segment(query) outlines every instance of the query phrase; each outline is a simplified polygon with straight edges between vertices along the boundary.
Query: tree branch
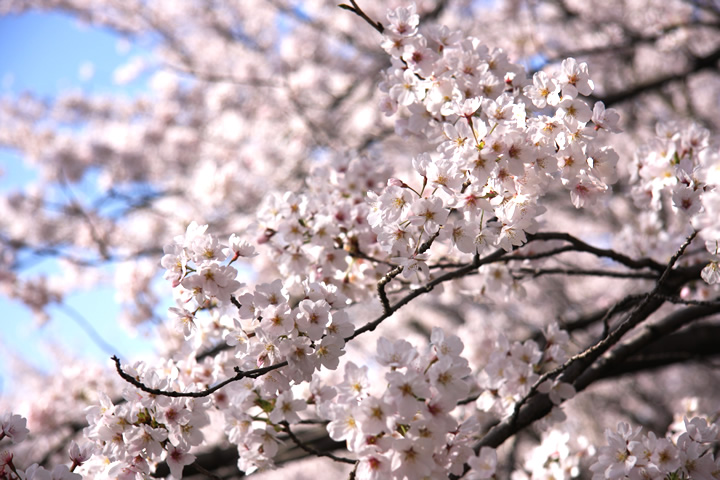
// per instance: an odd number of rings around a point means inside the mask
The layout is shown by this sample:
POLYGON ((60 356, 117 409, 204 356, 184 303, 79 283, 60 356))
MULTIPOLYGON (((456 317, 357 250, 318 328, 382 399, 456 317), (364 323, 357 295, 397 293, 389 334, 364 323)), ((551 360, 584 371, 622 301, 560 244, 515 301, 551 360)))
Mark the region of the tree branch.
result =
MULTIPOLYGON (((578 392, 584 389, 595 379, 588 373, 581 377, 597 359, 614 345, 630 330, 644 321, 665 302, 658 293, 665 294, 677 292, 689 281, 699 278, 701 267, 673 270, 674 265, 697 234, 693 233, 685 241, 668 263, 652 291, 630 312, 625 320, 607 336, 571 359, 562 366, 546 375, 550 378, 557 375, 559 380, 573 385, 578 392)), ((523 405, 513 414, 492 428, 475 446, 477 452, 483 446, 497 447, 515 433, 548 414, 554 406, 547 394, 535 394, 522 399, 523 405)), ((696 308, 715 308, 713 307, 692 307, 696 308)))
POLYGON ((383 34, 384 30, 384 26, 379 22, 372 20, 358 5, 355 0, 350 0, 351 5, 343 4, 337 6, 341 8, 350 11, 354 13, 360 17, 381 34, 383 34))
POLYGON ((149 387, 135 378, 125 372, 121 367, 120 360, 117 356, 110 357, 114 362, 118 373, 124 380, 142 391, 155 395, 180 398, 184 397, 199 398, 208 396, 229 384, 246 378, 256 378, 274 370, 287 366, 289 362, 285 361, 270 366, 247 371, 242 371, 237 367, 235 367, 236 375, 221 382, 212 387, 200 391, 192 392, 186 392, 168 391, 149 387))
POLYGON ((520 274, 528 274, 535 278, 546 275, 584 276, 592 276, 618 278, 624 278, 657 279, 657 274, 650 272, 629 272, 615 271, 596 269, 573 269, 551 268, 539 269, 541 268, 522 268, 518 269, 510 269, 511 273, 516 272, 520 274))
POLYGON ((528 242, 532 240, 562 240, 567 242, 574 246, 577 251, 587 252, 599 257, 609 258, 632 269, 637 269, 648 268, 660 272, 665 270, 665 266, 649 258, 644 258, 637 260, 610 249, 603 249, 595 247, 567 233, 551 232, 541 232, 528 236, 528 242))
POLYGON ((326 457, 340 463, 357 464, 357 460, 344 457, 340 457, 327 452, 318 451, 318 450, 306 444, 297 437, 292 431, 290 425, 286 422, 282 422, 281 425, 283 430, 298 447, 311 454, 320 457, 326 457))

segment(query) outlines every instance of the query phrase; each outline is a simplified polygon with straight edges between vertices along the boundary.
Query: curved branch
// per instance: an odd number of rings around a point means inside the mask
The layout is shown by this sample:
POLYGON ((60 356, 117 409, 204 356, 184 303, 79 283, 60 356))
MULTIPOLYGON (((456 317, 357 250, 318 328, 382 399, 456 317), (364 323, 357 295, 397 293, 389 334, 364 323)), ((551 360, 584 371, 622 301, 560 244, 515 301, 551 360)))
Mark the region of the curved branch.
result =
POLYGON ((637 269, 648 268, 662 273, 666 268, 666 266, 649 258, 643 258, 635 260, 625 255, 610 249, 604 249, 593 246, 567 233, 551 232, 541 232, 529 236, 528 241, 535 240, 560 240, 568 242, 575 247, 577 251, 589 253, 599 257, 609 258, 632 269, 637 269))
POLYGON ((118 373, 123 379, 137 388, 147 393, 154 395, 180 398, 184 397, 199 398, 208 396, 229 384, 246 378, 256 378, 274 370, 287 366, 289 362, 285 361, 270 366, 247 371, 241 371, 239 367, 235 367, 236 375, 225 380, 211 387, 204 390, 193 392, 186 392, 168 391, 149 387, 135 378, 125 372, 121 367, 120 360, 117 356, 110 357, 114 362, 118 373))
POLYGON ((286 422, 282 422, 281 425, 283 430, 298 447, 310 454, 320 457, 326 457, 340 463, 346 463, 354 465, 357 464, 357 460, 344 457, 340 457, 327 452, 320 451, 307 444, 298 438, 292 431, 290 425, 286 422))

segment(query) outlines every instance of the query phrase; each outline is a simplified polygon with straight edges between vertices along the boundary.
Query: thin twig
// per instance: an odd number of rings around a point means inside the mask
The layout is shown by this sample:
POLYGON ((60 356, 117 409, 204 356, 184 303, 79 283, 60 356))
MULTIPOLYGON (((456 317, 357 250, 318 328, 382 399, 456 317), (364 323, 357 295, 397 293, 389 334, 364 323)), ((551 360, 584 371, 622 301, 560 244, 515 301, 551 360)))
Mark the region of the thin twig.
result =
MULTIPOLYGON (((377 287, 378 295, 383 307, 383 313, 389 317, 392 313, 392 309, 389 302, 385 288, 387 284, 403 271, 403 266, 397 266, 391 270, 378 281, 377 287)), ((432 245, 432 244, 439 235, 440 231, 440 229, 418 248, 418 254, 424 254, 432 245)))
POLYGON ((379 22, 374 21, 359 7, 355 0, 349 0, 352 6, 345 4, 341 4, 337 6, 341 8, 352 12, 359 16, 364 20, 371 26, 381 34, 383 34, 384 30, 384 26, 379 22))
POLYGON ((662 273, 666 267, 662 264, 652 259, 646 258, 635 260, 625 255, 610 249, 603 249, 595 247, 567 233, 549 232, 542 232, 534 234, 528 236, 528 242, 532 240, 563 240, 573 245, 579 251, 587 252, 600 257, 609 258, 630 268, 635 269, 649 268, 662 273))
POLYGON ((207 389, 194 392, 187 392, 167 391, 149 387, 135 378, 125 372, 121 367, 120 360, 117 356, 110 357, 114 362, 118 373, 123 379, 137 388, 147 393, 155 395, 171 397, 184 397, 199 398, 208 396, 233 382, 241 380, 244 378, 256 378, 272 371, 288 365, 287 360, 270 366, 248 371, 242 371, 237 367, 235 367, 236 375, 225 380, 207 389))
POLYGON ((356 464, 358 461, 349 458, 337 456, 327 452, 322 452, 314 448, 307 445, 298 438, 291 429, 289 424, 285 421, 284 421, 279 424, 282 426, 283 430, 298 447, 311 454, 320 457, 326 457, 338 462, 352 464, 356 464))
POLYGON ((557 274, 569 276, 595 276, 619 278, 630 278, 653 279, 657 279, 657 273, 649 272, 627 272, 596 269, 572 269, 550 268, 545 269, 535 268, 521 268, 509 271, 513 272, 518 272, 524 274, 529 274, 535 277, 546 275, 557 275, 557 274))
POLYGON ((379 298, 383 307, 383 313, 389 316, 392 312, 392 308, 389 301, 385 288, 388 283, 403 271, 403 266, 397 266, 391 270, 380 279, 377 284, 377 290, 379 298))
POLYGON ((644 295, 629 295, 624 298, 612 306, 604 315, 601 320, 603 326, 603 330, 601 338, 605 338, 608 336, 610 329, 609 319, 617 313, 627 309, 631 306, 635 305, 644 299, 644 295))

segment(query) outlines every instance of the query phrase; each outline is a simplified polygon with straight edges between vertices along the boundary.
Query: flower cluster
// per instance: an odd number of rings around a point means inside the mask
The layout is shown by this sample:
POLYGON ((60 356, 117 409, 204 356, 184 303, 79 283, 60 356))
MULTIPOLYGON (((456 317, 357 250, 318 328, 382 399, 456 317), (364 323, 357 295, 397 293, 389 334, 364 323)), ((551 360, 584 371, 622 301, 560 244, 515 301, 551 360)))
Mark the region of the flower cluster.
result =
POLYGON ((291 291, 301 288, 302 282, 307 280, 335 286, 344 296, 357 301, 367 299, 373 290, 378 278, 387 272, 388 266, 366 260, 379 251, 376 237, 368 223, 369 208, 366 201, 366 191, 376 189, 385 183, 389 175, 389 168, 378 160, 365 157, 320 159, 306 182, 307 187, 302 193, 269 194, 257 214, 259 233, 258 242, 267 248, 267 254, 275 259, 272 266, 277 269, 291 291))
POLYGON ((527 456, 522 470, 515 471, 512 476, 513 480, 569 479, 579 477, 581 472, 580 466, 582 458, 594 455, 594 447, 588 444, 588 439, 581 436, 573 439, 569 433, 556 430, 551 430, 543 434, 540 444, 531 450, 527 456))
POLYGON ((619 115, 599 102, 592 109, 584 98, 594 90, 587 65, 570 58, 562 62, 560 70, 551 75, 540 71, 530 80, 521 66, 511 63, 501 50, 491 50, 478 41, 443 27, 430 28, 423 34, 418 28, 418 17, 413 6, 390 12, 383 46, 393 59, 380 87, 386 94, 380 105, 388 115, 399 114, 395 130, 408 137, 420 137, 436 148, 413 159, 413 167, 422 180, 414 189, 412 181, 392 180, 382 194, 372 197, 373 213, 369 219, 381 245, 408 271, 427 273, 426 256, 419 254, 420 244, 438 232, 461 252, 473 254, 493 245, 508 250, 525 243, 526 234, 537 231, 537 217, 546 210, 538 200, 557 184, 569 191, 573 204, 578 208, 594 204, 616 179, 617 154, 601 142, 606 132, 616 132, 619 115))
MULTIPOLYGON (((569 335, 555 324, 551 324, 545 333, 545 344, 542 351, 536 342, 531 340, 511 343, 501 334, 487 364, 481 373, 479 383, 484 390, 477 400, 477 405, 480 410, 492 412, 504 416, 512 412, 516 403, 529 393, 531 388, 540 378, 539 373, 562 364, 569 358, 568 345, 569 335)), ((576 394, 572 385, 554 380, 547 380, 538 386, 539 391, 548 394, 554 405, 559 405, 576 394)), ((555 409, 552 419, 556 421, 565 419, 560 409, 555 409)))
POLYGON ((640 218, 645 228, 678 236, 685 236, 691 228, 697 229, 706 241, 706 247, 712 258, 701 277, 708 283, 713 284, 720 283, 720 270, 717 257, 720 234, 716 219, 720 218, 720 158, 717 145, 712 144, 709 131, 696 123, 684 124, 675 122, 657 124, 656 137, 639 149, 635 156, 633 196, 636 205, 645 211, 640 218))
MULTIPOLYGON (((385 389, 371 389, 367 369, 347 362, 343 383, 331 388, 314 374, 324 367, 334 371, 355 328, 344 309, 351 301, 364 300, 395 262, 407 280, 429 272, 422 244, 436 238, 469 255, 491 245, 510 250, 537 228, 536 218, 544 209, 537 201, 555 181, 569 189, 576 207, 591 201, 614 180, 614 152, 593 144, 601 130, 615 131, 616 117, 598 107, 593 115, 581 97, 593 89, 585 66, 568 59, 555 77, 537 75, 531 86, 521 69, 501 54, 447 32, 430 42, 418 33, 413 8, 391 11, 385 45, 394 60, 385 86, 391 100, 412 113, 405 133, 442 138, 434 153, 417 156, 412 165, 423 181, 418 189, 387 175, 389 170, 366 158, 319 162, 304 193, 270 194, 258 213, 259 245, 268 250, 282 279, 247 287, 240 283, 234 261, 255 256, 255 248, 234 235, 224 242, 194 222, 166 248, 161 262, 179 303, 169 311, 176 332, 191 341, 169 362, 153 366, 142 363, 124 367, 126 373, 148 388, 185 394, 204 390, 243 371, 244 375, 207 398, 172 398, 127 386, 120 404, 106 397, 89 413, 87 434, 113 473, 128 478, 140 478, 165 461, 174 477, 196 458, 190 450, 204 442, 203 429, 212 423, 213 411, 220 410, 228 440, 238 448, 238 467, 245 473, 271 466, 284 435, 306 414, 325 419, 331 439, 345 440, 357 459, 357 478, 416 478, 463 472, 466 463, 476 478, 492 477, 497 459, 491 448, 473 454, 473 443, 480 429, 475 416, 458 413, 459 404, 472 404, 478 383, 462 354, 463 345, 459 338, 433 329, 429 349, 422 354, 408 342, 379 339, 377 363, 385 369, 385 389), (295 387, 310 381, 310 398, 300 398, 295 387), (221 351, 212 358, 201 353, 219 347, 221 351), (404 91, 391 83, 402 76, 404 91), (385 183, 386 187, 379 195, 372 192, 385 183)), ((528 393, 542 371, 566 360, 567 334, 551 326, 543 350, 535 342, 511 343, 503 339, 481 375, 480 410, 504 417, 528 393)), ((558 405, 575 393, 571 386, 551 380, 537 387, 558 405)))
MULTIPOLYGON (((52 470, 48 470, 36 463, 31 465, 24 469, 20 469, 14 462, 14 455, 11 450, 7 450, 0 444, 0 480, 82 480, 81 474, 72 472, 89 459, 92 453, 90 445, 80 448, 77 444, 72 443, 69 450, 69 457, 72 462, 70 467, 64 464, 56 465, 52 470)), ((27 438, 29 431, 26 427, 27 419, 19 415, 10 413, 0 414, 0 442, 4 439, 9 439, 12 444, 19 444, 27 438)))
MULTIPOLYGON (((99 405, 88 410, 87 419, 89 426, 85 431, 85 437, 94 443, 96 454, 85 467, 88 474, 104 472, 112 478, 135 479, 145 478, 161 460, 165 461, 174 477, 181 478, 183 467, 196 459, 188 453, 191 447, 199 445, 205 439, 200 429, 210 423, 207 411, 210 400, 178 399, 149 395, 132 388, 125 388, 125 401, 115 404, 108 396, 101 396, 99 405)), ((167 378, 160 378, 156 372, 138 365, 136 369, 130 369, 131 374, 157 388, 166 387, 171 381, 167 378)), ((183 379, 175 370, 174 376, 183 379)))
MULTIPOLYGON (((237 269, 229 265, 241 257, 254 256, 254 248, 234 235, 230 237, 228 245, 221 244, 216 237, 205 234, 208 225, 200 226, 194 222, 189 225, 185 234, 176 238, 174 243, 164 248, 165 253, 160 264, 166 269, 165 278, 171 281, 174 288, 182 285, 181 299, 197 308, 202 308, 218 302, 229 303, 231 295, 242 286, 236 279, 238 275, 237 269)), ((185 321, 180 323, 191 324, 190 320, 185 321)))
MULTIPOLYGON (((382 387, 369 380, 368 366, 360 367, 349 361, 346 365, 343 382, 335 386, 317 406, 318 412, 330 421, 327 428, 332 439, 346 442, 350 451, 358 456, 357 479, 372 479, 433 478, 447 472, 462 473, 464 463, 470 461, 472 466, 479 461, 472 451, 473 436, 479 427, 473 416, 462 421, 452 414, 460 401, 465 400, 475 383, 466 359, 460 356, 464 346, 458 336, 448 335, 436 328, 432 333, 428 350, 423 353, 403 339, 392 341, 382 337, 378 340, 376 362, 383 369, 385 382, 382 387)), ((486 451, 481 454, 483 465, 487 464, 494 451, 486 451)), ((485 466, 488 479, 494 472, 494 463, 491 471, 485 466)))
POLYGON ((142 363, 124 369, 128 374, 150 388, 180 392, 199 391, 235 375, 235 371, 258 372, 230 385, 211 397, 179 399, 149 394, 129 385, 124 391, 125 403, 115 404, 107 397, 87 416, 90 426, 86 436, 96 442, 101 453, 112 463, 114 470, 129 477, 146 475, 160 461, 166 461, 174 476, 180 477, 183 466, 195 460, 189 450, 204 440, 201 429, 210 423, 209 409, 219 408, 225 413, 228 439, 238 446, 240 469, 247 472, 270 465, 278 446, 277 434, 283 422, 295 423, 298 419, 296 412, 305 408, 305 402, 294 398, 291 387, 310 381, 317 369, 336 369, 346 341, 355 330, 344 310, 347 300, 333 285, 304 281, 299 297, 292 297, 280 280, 246 289, 235 279, 237 271, 225 263, 253 255, 254 249, 232 235, 227 245, 214 236, 205 233, 207 227, 190 224, 185 235, 177 237, 174 244, 167 246, 163 264, 167 269, 166 276, 178 291, 179 306, 169 308, 176 330, 192 341, 193 350, 174 361, 153 367, 142 363), (220 355, 197 360, 198 350, 218 347, 218 339, 225 344, 220 355), (210 318, 198 315, 206 310, 210 318))
POLYGON ((643 435, 641 427, 633 428, 626 423, 618 423, 617 432, 607 429, 606 434, 608 445, 600 448, 596 462, 590 468, 594 472, 593 479, 643 479, 688 478, 700 480, 716 480, 720 467, 720 459, 716 459, 713 453, 718 441, 718 425, 709 424, 705 418, 695 417, 691 419, 684 418, 685 431, 674 439, 669 437, 658 437, 652 432, 643 435))
MULTIPOLYGON (((493 450, 484 449, 476 456, 471 449, 480 427, 475 416, 458 417, 458 404, 467 404, 470 392, 477 390, 477 381, 462 354, 464 346, 459 338, 434 328, 428 349, 423 355, 406 340, 378 339, 376 363, 386 370, 384 390, 371 387, 367 368, 346 362, 342 384, 327 386, 314 373, 322 368, 337 369, 346 341, 355 330, 343 308, 348 302, 333 285, 305 282, 301 297, 293 298, 280 280, 234 291, 227 306, 224 296, 213 296, 211 313, 235 309, 233 314, 214 315, 226 347, 218 356, 197 361, 196 349, 213 347, 213 334, 195 313, 208 305, 208 298, 190 297, 186 301, 195 301, 196 312, 177 307, 170 308, 178 331, 201 340, 189 356, 154 367, 141 363, 125 368, 126 373, 148 387, 164 391, 191 392, 210 387, 239 371, 259 373, 228 384, 210 397, 183 399, 151 394, 130 385, 125 388, 123 403, 112 402, 106 395, 89 413, 86 437, 94 442, 100 460, 85 467, 92 472, 109 463, 111 473, 126 478, 142 478, 164 460, 174 477, 180 477, 184 466, 196 460, 190 450, 204 441, 203 429, 211 423, 212 410, 221 410, 225 435, 239 450, 238 468, 246 472, 271 466, 281 443, 280 435, 299 422, 302 411, 328 421, 327 430, 332 439, 347 442, 348 449, 358 456, 357 478, 416 478, 448 471, 460 474, 467 462, 475 478, 491 478, 497 461, 493 450), (308 398, 298 397, 296 386, 311 381, 308 398)), ((484 391, 477 402, 484 410, 506 415, 511 405, 525 395, 545 366, 565 361, 567 334, 554 326, 548 329, 543 351, 532 341, 511 344, 503 339, 482 374, 484 391)), ((191 258, 192 262, 165 262, 177 288, 219 255, 202 254, 193 256, 187 251, 224 252, 231 259, 253 251, 247 247, 228 247, 194 223, 168 250, 178 259, 191 258)), ((567 385, 549 382, 545 391, 558 404, 575 392, 567 385)))
MULTIPOLYGON (((271 468, 287 445, 353 465, 352 477, 360 480, 446 478, 497 479, 498 452, 478 441, 487 433, 517 434, 516 419, 531 417, 540 442, 512 478, 571 478, 579 475, 581 457, 593 455, 591 445, 553 428, 566 417, 559 406, 576 394, 572 376, 591 355, 579 355, 570 363, 570 335, 553 323, 529 340, 513 341, 513 333, 503 331, 494 344, 482 333, 470 350, 488 361, 475 370, 463 355, 468 343, 440 328, 427 328, 427 345, 420 348, 401 338, 378 337, 376 354, 363 363, 341 358, 360 334, 391 323, 399 309, 424 293, 433 307, 443 303, 428 293, 448 280, 473 275, 474 291, 508 292, 526 271, 654 279, 654 262, 623 262, 631 270, 636 263, 651 266, 627 272, 581 269, 513 269, 514 261, 532 266, 536 260, 575 251, 624 261, 623 255, 576 241, 555 249, 545 246, 508 255, 540 228, 540 217, 554 199, 578 209, 594 205, 616 181, 618 156, 604 141, 618 130, 618 113, 587 101, 594 88, 587 65, 568 57, 554 70, 535 73, 531 78, 502 51, 444 27, 421 28, 415 6, 392 9, 383 30, 382 46, 392 60, 383 77, 381 111, 395 118, 396 132, 421 144, 419 155, 407 155, 409 173, 367 154, 335 158, 322 147, 308 150, 313 168, 303 191, 267 193, 247 237, 210 235, 215 228, 194 222, 165 249, 161 262, 176 301, 161 329, 168 359, 116 366, 124 382, 122 396, 108 388, 85 413, 88 426, 81 434, 91 443, 70 448, 71 467, 60 465, 50 472, 37 464, 20 471, 14 451, 0 448, 0 480, 75 480, 80 476, 138 480, 167 473, 181 479, 185 467, 196 462, 204 445, 232 445, 237 451, 237 466, 244 473, 271 468), (303 443, 303 432, 321 426, 330 439, 347 443, 348 457, 318 451, 303 443), (363 326, 350 313, 372 305, 383 310, 363 326), (239 263, 254 261, 252 274, 239 263)), ((702 274, 706 281, 720 284, 720 195, 717 150, 700 127, 660 126, 657 139, 636 156, 633 198, 668 235, 684 236, 691 227, 700 231, 713 258, 702 274)), ((718 440, 717 426, 697 417, 684 421, 684 433, 663 439, 622 424, 607 439, 591 469, 597 479, 716 478, 720 467, 711 448, 718 440)), ((149 293, 155 270, 137 262, 118 268, 120 299, 138 306, 135 324, 150 317, 158 300, 149 293)), ((223 168, 206 159, 200 179, 211 198, 204 207, 226 203, 221 192, 237 184, 238 165, 223 168)), ((574 329, 603 322, 607 332, 618 333, 615 313, 643 314, 630 297, 615 306, 572 323, 574 329)), ((18 443, 27 436, 26 420, 17 414, 0 415, 0 441, 18 443)), ((42 288, 33 304, 41 310, 57 299, 42 288)), ((218 114, 232 94, 216 99, 218 114)), ((223 120, 229 125, 242 125, 233 115, 223 120)), ((567 240, 559 234, 546 233, 544 238, 567 240)), ((678 270, 669 269, 657 286, 678 270)))

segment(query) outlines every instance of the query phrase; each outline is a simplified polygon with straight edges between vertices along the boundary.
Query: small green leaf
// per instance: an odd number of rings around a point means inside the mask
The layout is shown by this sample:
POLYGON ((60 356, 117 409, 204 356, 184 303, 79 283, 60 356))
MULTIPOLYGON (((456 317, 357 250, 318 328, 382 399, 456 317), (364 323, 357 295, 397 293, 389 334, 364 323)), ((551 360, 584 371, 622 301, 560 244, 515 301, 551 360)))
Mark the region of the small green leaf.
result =
POLYGON ((269 413, 274 409, 274 402, 269 401, 261 398, 257 398, 255 401, 255 405, 260 407, 264 412, 269 413))

